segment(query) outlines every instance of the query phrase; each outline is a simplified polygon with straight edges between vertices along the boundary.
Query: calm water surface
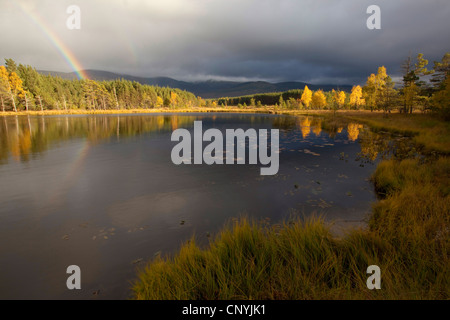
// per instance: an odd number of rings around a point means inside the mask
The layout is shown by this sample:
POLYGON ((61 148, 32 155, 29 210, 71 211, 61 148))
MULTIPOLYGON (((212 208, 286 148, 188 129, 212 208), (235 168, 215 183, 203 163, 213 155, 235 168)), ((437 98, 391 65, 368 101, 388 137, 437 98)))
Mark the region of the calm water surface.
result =
POLYGON ((320 119, 304 117, 230 114, 168 114, 162 115, 61 116, 53 117, 0 117, 0 299, 125 299, 130 297, 130 284, 135 278, 136 270, 155 255, 173 253, 194 234, 203 244, 230 219, 244 214, 259 219, 269 218, 274 224, 295 215, 323 214, 327 219, 359 223, 367 217, 375 197, 369 177, 374 170, 378 152, 374 148, 372 133, 359 124, 353 123, 324 131, 320 119), (170 158, 171 150, 176 143, 169 140, 175 128, 186 128, 192 131, 194 120, 203 120, 203 130, 214 127, 222 130, 235 128, 280 129, 280 169, 276 176, 260 176, 260 165, 173 165, 170 158), (66 268, 70 265, 81 266, 82 290, 69 291, 66 287, 66 268))

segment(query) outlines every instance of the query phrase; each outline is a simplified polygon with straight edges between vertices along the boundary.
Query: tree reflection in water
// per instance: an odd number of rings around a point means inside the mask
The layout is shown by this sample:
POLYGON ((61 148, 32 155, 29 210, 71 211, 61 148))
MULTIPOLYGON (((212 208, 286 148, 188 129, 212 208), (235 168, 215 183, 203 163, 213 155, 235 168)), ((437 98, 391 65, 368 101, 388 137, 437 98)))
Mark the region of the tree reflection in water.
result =
POLYGON ((45 152, 53 144, 70 139, 85 138, 91 144, 96 144, 113 138, 118 139, 153 132, 172 131, 181 126, 191 126, 198 117, 173 115, 159 116, 77 116, 43 117, 17 116, 0 118, 0 163, 6 163, 10 154, 15 161, 28 162, 32 156, 45 152))
MULTIPOLYGON (((31 158, 48 150, 50 146, 59 142, 71 139, 84 138, 92 145, 112 139, 116 139, 154 132, 170 132, 180 127, 192 127, 195 120, 201 120, 203 116, 193 115, 175 115, 129 116, 123 115, 107 116, 109 115, 86 116, 32 117, 28 116, 0 117, 0 163, 7 163, 9 156, 16 161, 27 162, 31 158)), ((304 139, 319 137, 323 131, 333 138, 346 132, 348 141, 358 141, 361 146, 361 151, 355 160, 360 161, 362 166, 366 163, 373 163, 377 158, 385 159, 393 156, 397 159, 415 157, 420 154, 419 150, 413 146, 411 139, 403 136, 396 136, 383 132, 373 132, 366 126, 354 122, 331 124, 319 117, 303 116, 277 116, 272 119, 272 127, 284 131, 298 130, 304 139)), ((255 123, 262 120, 260 116, 241 115, 246 122, 255 123)))

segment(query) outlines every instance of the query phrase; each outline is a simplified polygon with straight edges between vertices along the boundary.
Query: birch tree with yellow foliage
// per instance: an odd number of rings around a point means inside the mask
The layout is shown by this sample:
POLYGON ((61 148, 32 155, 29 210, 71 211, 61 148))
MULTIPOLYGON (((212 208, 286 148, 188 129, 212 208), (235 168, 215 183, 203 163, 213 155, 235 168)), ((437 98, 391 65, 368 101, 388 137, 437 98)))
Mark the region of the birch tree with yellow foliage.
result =
POLYGON ((172 91, 170 94, 170 105, 173 107, 177 107, 179 101, 177 100, 179 100, 178 95, 174 92, 172 91))
POLYGON ((322 90, 319 90, 315 92, 314 93, 311 101, 313 108, 318 109, 323 109, 327 104, 326 96, 324 94, 322 90))
POLYGON ((366 84, 363 88, 363 95, 367 105, 372 111, 376 108, 378 108, 382 103, 378 100, 383 96, 383 92, 386 87, 386 81, 391 78, 387 74, 386 67, 382 66, 378 68, 378 74, 371 74, 368 78, 366 84))
POLYGON ((5 67, 4 66, 0 66, 0 99, 3 113, 4 111, 5 113, 5 100, 9 98, 10 87, 9 83, 8 74, 5 67))
POLYGON ((336 110, 341 109, 345 103, 346 96, 344 91, 339 91, 341 90, 335 91, 333 88, 332 93, 332 97, 334 113, 336 110))
POLYGON ((365 101, 363 97, 363 94, 361 86, 357 85, 358 86, 353 86, 350 96, 350 105, 354 107, 355 109, 359 109, 361 107, 365 105, 365 101))
POLYGON ((157 108, 161 108, 163 106, 164 102, 164 100, 159 96, 157 96, 156 100, 156 104, 157 108))
MULTIPOLYGON (((13 105, 14 111, 17 112, 16 99, 20 96, 24 96, 25 92, 23 88, 23 84, 21 78, 14 72, 8 73, 7 69, 3 66, 0 66, 0 93, 2 96, 7 95, 11 101, 13 105)), ((4 109, 4 102, 2 97, 2 104, 4 109)))
POLYGON ((309 108, 310 105, 312 100, 312 92, 305 84, 305 87, 303 93, 301 97, 301 101, 306 108, 309 108))

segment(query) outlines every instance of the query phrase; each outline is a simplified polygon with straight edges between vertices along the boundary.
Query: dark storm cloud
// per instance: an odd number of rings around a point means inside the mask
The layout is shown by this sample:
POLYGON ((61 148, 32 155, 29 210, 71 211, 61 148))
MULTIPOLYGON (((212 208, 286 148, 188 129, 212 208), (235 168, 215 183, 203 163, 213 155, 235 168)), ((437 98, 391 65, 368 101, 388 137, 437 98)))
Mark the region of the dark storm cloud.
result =
POLYGON ((391 75, 399 74, 401 62, 410 54, 423 53, 431 61, 440 59, 449 48, 450 36, 449 28, 450 4, 447 0, 414 1, 410 0, 383 1, 295 0, 169 0, 156 1, 118 0, 107 1, 63 0, 57 2, 49 0, 0 0, 0 25, 3 31, 0 57, 11 57, 20 62, 33 65, 40 69, 70 71, 69 67, 55 47, 26 13, 38 16, 56 33, 85 68, 98 69, 143 76, 168 76, 180 79, 197 80, 210 78, 221 79, 263 79, 275 81, 298 80, 319 83, 360 83, 379 66, 385 65, 391 75), (66 7, 72 4, 78 4, 82 11, 82 30, 70 31, 65 27, 66 7), (366 8, 373 3, 381 7, 382 30, 368 30, 366 8))

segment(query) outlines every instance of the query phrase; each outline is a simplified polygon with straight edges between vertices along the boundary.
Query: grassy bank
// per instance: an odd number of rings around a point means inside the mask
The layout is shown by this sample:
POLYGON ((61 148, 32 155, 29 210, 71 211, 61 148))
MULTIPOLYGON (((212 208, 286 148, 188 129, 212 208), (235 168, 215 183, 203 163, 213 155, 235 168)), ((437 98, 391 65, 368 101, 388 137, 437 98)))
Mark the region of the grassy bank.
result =
MULTIPOLYGON (((181 248, 180 252, 171 257, 159 258, 151 262, 141 271, 133 289, 135 299, 446 299, 450 298, 450 272, 449 268, 450 226, 450 158, 444 155, 427 159, 390 160, 381 162, 372 177, 374 184, 382 199, 375 204, 367 229, 353 230, 341 238, 333 237, 325 222, 316 218, 292 221, 281 225, 271 226, 245 219, 226 225, 208 248, 201 248, 192 240, 181 248), (382 290, 368 290, 366 284, 367 277, 366 270, 369 265, 377 265, 381 268, 382 290)), ((338 122, 347 119, 362 121, 379 130, 409 133, 428 150, 448 154, 450 147, 447 142, 448 124, 424 115, 391 115, 386 119, 380 114, 359 114, 348 113, 331 118, 338 122)))
POLYGON ((139 279, 134 287, 135 298, 140 299, 424 299, 447 298, 449 293, 447 268, 448 262, 438 248, 428 248, 426 252, 422 252, 422 247, 418 245, 416 249, 405 251, 386 239, 382 238, 377 231, 354 231, 342 239, 333 238, 329 230, 320 219, 299 220, 277 227, 269 227, 242 219, 237 223, 226 227, 208 249, 202 250, 192 241, 184 246, 174 258, 157 258, 140 274, 139 279), (382 271, 382 290, 369 290, 366 285, 367 276, 366 271, 368 265, 379 265, 382 271))

